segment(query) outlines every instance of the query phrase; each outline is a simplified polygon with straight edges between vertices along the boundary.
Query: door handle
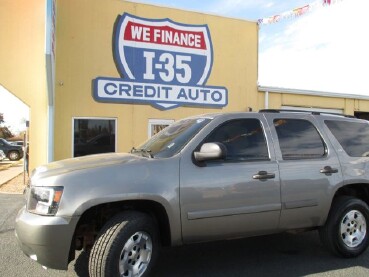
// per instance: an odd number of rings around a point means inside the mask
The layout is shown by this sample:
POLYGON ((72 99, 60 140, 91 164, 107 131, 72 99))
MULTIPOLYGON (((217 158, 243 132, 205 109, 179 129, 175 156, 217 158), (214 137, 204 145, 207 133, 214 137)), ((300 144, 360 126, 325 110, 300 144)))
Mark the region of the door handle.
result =
POLYGON ((327 174, 337 173, 338 171, 338 169, 330 167, 331 166, 325 166, 324 168, 320 170, 320 173, 327 174))
POLYGON ((263 180, 267 179, 271 179, 275 178, 275 174, 273 173, 269 173, 266 171, 259 171, 257 174, 253 175, 253 179, 263 180))

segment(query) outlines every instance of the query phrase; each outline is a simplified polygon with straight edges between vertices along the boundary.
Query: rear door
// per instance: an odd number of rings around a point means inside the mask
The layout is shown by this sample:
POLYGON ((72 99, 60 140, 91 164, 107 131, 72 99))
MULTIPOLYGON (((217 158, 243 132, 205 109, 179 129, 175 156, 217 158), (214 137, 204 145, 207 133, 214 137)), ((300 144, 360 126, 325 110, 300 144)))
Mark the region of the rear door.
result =
POLYGON ((321 128, 317 129, 318 123, 312 115, 302 115, 278 113, 267 115, 269 125, 273 127, 271 129, 276 148, 276 155, 279 165, 281 185, 281 199, 282 207, 280 225, 280 229, 288 229, 318 226, 323 224, 328 213, 331 201, 332 190, 338 185, 342 184, 343 180, 340 164, 337 155, 330 142, 321 128))

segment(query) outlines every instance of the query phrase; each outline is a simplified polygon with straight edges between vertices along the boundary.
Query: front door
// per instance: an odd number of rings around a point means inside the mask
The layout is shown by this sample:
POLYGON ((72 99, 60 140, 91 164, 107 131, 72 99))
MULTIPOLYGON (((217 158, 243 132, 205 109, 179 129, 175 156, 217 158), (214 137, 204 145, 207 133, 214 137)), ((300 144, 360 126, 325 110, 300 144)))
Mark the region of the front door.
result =
POLYGON ((246 114, 246 118, 229 120, 218 125, 199 146, 206 142, 221 142, 227 149, 227 154, 224 160, 209 161, 201 167, 190 161, 191 157, 182 157, 180 172, 180 193, 182 228, 184 242, 189 242, 249 236, 255 234, 274 232, 278 226, 281 206, 280 199, 280 188, 278 167, 272 146, 267 144, 267 137, 270 142, 270 134, 265 132, 263 118, 258 115, 247 118, 246 114))

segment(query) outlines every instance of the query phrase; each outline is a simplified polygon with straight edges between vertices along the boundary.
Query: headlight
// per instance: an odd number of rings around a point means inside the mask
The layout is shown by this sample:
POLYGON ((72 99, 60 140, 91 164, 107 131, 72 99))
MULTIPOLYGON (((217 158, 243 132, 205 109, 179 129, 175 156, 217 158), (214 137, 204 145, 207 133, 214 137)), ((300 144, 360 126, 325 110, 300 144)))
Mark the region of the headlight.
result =
POLYGON ((59 205, 62 195, 63 191, 63 187, 30 187, 27 204, 27 210, 32 213, 43 215, 55 215, 58 209, 59 205))

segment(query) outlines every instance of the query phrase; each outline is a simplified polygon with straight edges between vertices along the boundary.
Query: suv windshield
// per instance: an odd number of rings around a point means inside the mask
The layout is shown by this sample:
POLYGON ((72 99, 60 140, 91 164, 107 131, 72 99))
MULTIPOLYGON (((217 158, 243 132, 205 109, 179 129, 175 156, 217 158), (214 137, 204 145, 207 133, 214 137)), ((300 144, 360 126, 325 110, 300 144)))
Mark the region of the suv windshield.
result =
POLYGON ((145 156, 166 158, 171 157, 179 152, 202 128, 208 124, 212 120, 209 118, 188 118, 174 123, 167 127, 140 146, 136 150, 134 147, 130 153, 140 153, 145 156))

